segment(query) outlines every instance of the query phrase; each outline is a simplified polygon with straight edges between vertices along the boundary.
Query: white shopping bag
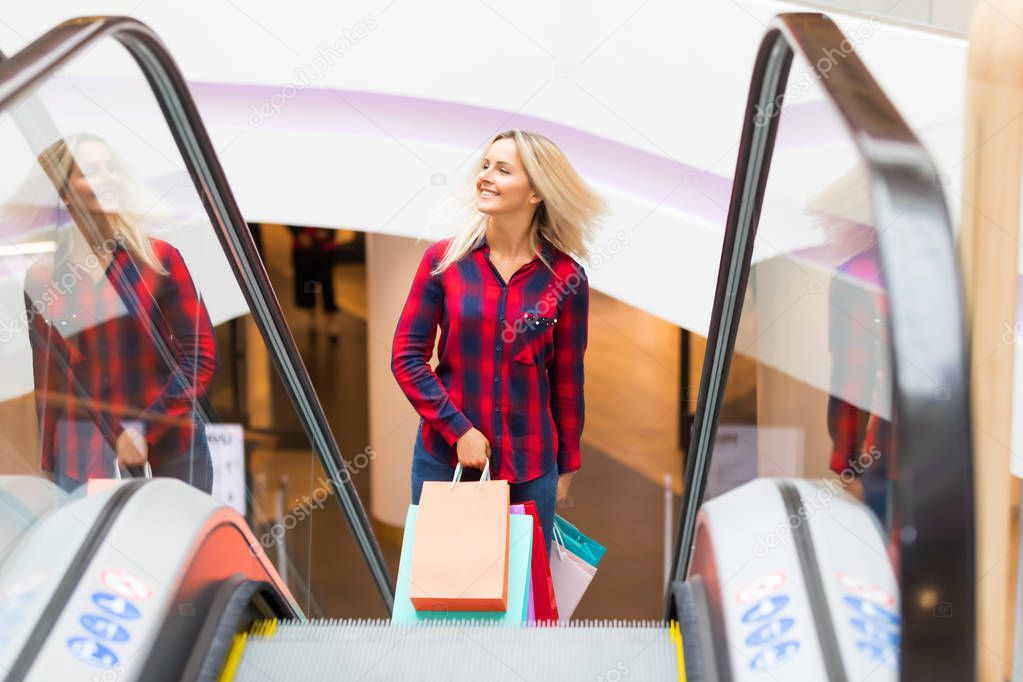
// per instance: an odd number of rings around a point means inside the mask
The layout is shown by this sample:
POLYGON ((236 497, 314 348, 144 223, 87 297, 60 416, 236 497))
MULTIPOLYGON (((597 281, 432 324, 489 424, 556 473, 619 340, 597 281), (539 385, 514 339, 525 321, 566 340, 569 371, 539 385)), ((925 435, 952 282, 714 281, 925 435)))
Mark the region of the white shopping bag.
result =
POLYGON ((553 550, 550 556, 550 564, 552 579, 558 610, 559 621, 568 621, 574 612, 593 579, 597 569, 586 562, 565 547, 560 538, 560 533, 555 526, 553 541, 553 550))

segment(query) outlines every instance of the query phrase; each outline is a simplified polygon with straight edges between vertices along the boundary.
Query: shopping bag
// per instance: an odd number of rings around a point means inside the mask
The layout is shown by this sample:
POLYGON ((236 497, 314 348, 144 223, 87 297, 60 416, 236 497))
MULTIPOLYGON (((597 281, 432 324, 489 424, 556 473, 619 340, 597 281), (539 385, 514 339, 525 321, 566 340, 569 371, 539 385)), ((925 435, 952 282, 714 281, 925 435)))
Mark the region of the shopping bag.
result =
POLYGON ((509 517, 509 543, 508 608, 504 611, 485 612, 481 611, 455 611, 439 606, 432 610, 415 610, 410 598, 410 570, 412 558, 412 549, 415 543, 418 506, 410 505, 407 515, 395 591, 395 598, 391 620, 392 624, 415 624, 438 620, 483 620, 495 625, 519 626, 526 622, 528 617, 528 585, 533 541, 532 536, 533 530, 529 517, 517 515, 509 517))
MULTIPOLYGON (((122 483, 121 465, 115 461, 114 474, 114 478, 110 479, 100 478, 92 478, 87 481, 86 492, 87 496, 94 495, 122 483)), ((150 463, 147 459, 143 466, 143 477, 147 479, 152 479, 152 471, 150 463)))
POLYGON ((573 552, 576 556, 585 561, 590 565, 596 567, 606 551, 606 548, 582 533, 573 525, 559 515, 555 515, 554 526, 556 538, 559 534, 562 539, 562 546, 573 552))
MULTIPOLYGON (((551 570, 547 552, 547 542, 543 535, 535 501, 525 501, 521 506, 534 520, 534 534, 530 589, 532 594, 531 599, 533 606, 535 621, 558 621, 558 609, 551 576, 551 570)), ((513 509, 521 505, 511 505, 513 509)))
POLYGON ((478 482, 460 482, 462 467, 458 464, 452 482, 424 482, 421 493, 410 569, 410 599, 417 610, 443 609, 453 611, 504 611, 507 607, 509 532, 509 488, 506 480, 489 480, 489 460, 478 482))
MULTIPOLYGON (((593 579, 597 569, 595 565, 582 558, 566 546, 568 540, 561 532, 556 517, 550 562, 551 574, 560 621, 568 621, 574 612, 593 579)), ((603 556, 602 550, 599 556, 603 556)))
MULTIPOLYGON (((527 594, 527 623, 534 623, 536 620, 534 597, 534 592, 532 576, 532 560, 531 562, 528 581, 527 594)), ((529 516, 523 504, 514 504, 509 507, 510 514, 515 515, 529 516)), ((534 529, 531 552, 535 558, 537 549, 537 536, 534 529)))

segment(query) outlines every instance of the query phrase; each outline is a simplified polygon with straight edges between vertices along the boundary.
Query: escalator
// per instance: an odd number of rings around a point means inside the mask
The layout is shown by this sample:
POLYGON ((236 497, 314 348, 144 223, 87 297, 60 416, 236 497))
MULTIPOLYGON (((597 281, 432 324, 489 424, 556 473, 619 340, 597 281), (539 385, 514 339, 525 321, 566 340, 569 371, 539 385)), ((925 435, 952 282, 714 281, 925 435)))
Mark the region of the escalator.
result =
MULTIPOLYGON (((147 194, 137 221, 183 256, 205 308, 177 339, 198 335, 203 313, 212 321, 201 332, 221 343, 229 326, 247 339, 246 354, 264 353, 268 376, 215 378, 188 394, 210 428, 232 420, 246 424, 248 455, 335 499, 347 525, 351 554, 361 556, 368 571, 345 571, 353 595, 379 594, 379 619, 318 619, 315 531, 309 520, 291 519, 310 554, 284 549, 262 515, 270 495, 255 481, 242 481, 240 494, 166 478, 80 486, 23 475, 0 478, 0 613, 0 662, 8 680, 139 679, 583 679, 794 680, 973 679, 974 643, 971 451, 963 313, 950 224, 937 176, 926 153, 833 22, 816 13, 778 16, 762 42, 753 73, 733 185, 663 619, 652 622, 584 621, 558 626, 507 628, 471 623, 390 626, 394 585, 343 456, 296 348, 264 266, 181 74, 153 32, 130 18, 90 18, 63 23, 0 65, 0 134, 10 168, 32 169, 59 138, 104 151, 116 137, 134 160, 146 160, 147 194), (232 394, 265 390, 272 410, 290 410, 302 433, 264 429, 259 412, 232 415, 232 394), (103 78, 108 71, 138 81, 133 92, 103 78), (126 120, 135 111, 150 112, 146 120, 126 120), (83 128, 105 134, 74 138, 83 128), (93 54, 96 71, 81 66, 93 54)), ((117 310, 74 331, 75 316, 46 317, 46 345, 23 328, 5 362, 15 376, 5 402, 45 416, 56 398, 87 415, 68 428, 96 428, 98 449, 122 447, 110 438, 109 419, 152 418, 151 411, 92 404, 82 392, 41 390, 41 373, 58 347, 52 371, 93 380, 74 353, 90 330, 137 313, 117 310), (33 398, 18 403, 19 385, 33 398)), ((26 309, 24 283, 33 270, 75 245, 75 207, 60 184, 32 191, 8 168, 2 229, 24 263, 5 267, 1 306, 9 318, 26 309)), ((51 444, 42 432, 18 440, 14 423, 4 422, 28 469, 51 444)), ((117 197, 94 193, 127 214, 126 164, 82 173, 119 175, 117 197)), ((172 299, 157 297, 146 318, 173 318, 172 299)), ((176 429, 199 428, 179 414, 176 429)))

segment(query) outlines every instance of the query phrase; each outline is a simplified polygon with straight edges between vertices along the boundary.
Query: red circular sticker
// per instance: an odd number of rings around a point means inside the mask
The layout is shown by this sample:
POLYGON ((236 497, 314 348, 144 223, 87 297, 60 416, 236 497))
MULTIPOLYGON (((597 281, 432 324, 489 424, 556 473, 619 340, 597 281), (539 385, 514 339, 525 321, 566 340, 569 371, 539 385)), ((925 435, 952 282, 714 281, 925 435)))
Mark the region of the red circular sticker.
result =
POLYGON ((735 598, 738 603, 743 604, 748 604, 760 601, 761 599, 778 591, 784 586, 787 580, 786 575, 781 572, 772 572, 761 576, 752 580, 739 589, 735 598))
POLYGON ((143 582, 133 575, 125 571, 117 569, 108 569, 101 574, 102 582, 115 594, 129 600, 146 600, 152 596, 152 590, 143 582))
POLYGON ((879 586, 871 584, 844 573, 838 572, 836 576, 839 583, 845 592, 855 595, 877 605, 888 607, 894 606, 896 600, 891 594, 879 586))

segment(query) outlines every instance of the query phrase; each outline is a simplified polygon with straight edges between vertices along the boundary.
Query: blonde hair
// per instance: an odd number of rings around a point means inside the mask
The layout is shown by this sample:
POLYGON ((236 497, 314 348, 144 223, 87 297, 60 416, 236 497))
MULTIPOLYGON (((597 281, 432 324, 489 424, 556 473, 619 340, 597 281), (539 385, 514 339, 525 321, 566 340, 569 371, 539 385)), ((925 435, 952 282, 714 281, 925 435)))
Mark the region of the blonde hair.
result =
MULTIPOLYGON (((69 188, 72 173, 77 164, 75 153, 84 142, 95 142, 106 146, 122 170, 123 165, 110 146, 102 137, 91 133, 78 133, 56 141, 40 153, 36 159, 60 197, 66 204, 73 220, 81 230, 91 246, 96 247, 103 243, 104 239, 92 217, 81 205, 69 188)), ((142 229, 141 220, 145 211, 129 205, 114 213, 107 213, 106 217, 114 231, 114 239, 122 244, 135 261, 139 261, 161 274, 168 274, 157 256, 148 237, 142 229)), ((129 191, 124 193, 129 201, 133 194, 129 191)), ((126 177, 127 184, 131 184, 131 177, 126 177)))
POLYGON ((586 184, 554 142, 539 134, 521 130, 509 130, 495 134, 480 157, 474 171, 470 176, 459 202, 475 211, 468 224, 453 237, 432 274, 439 274, 452 264, 460 260, 479 244, 486 232, 490 216, 478 211, 478 196, 475 183, 476 175, 493 143, 502 139, 513 140, 531 187, 543 197, 533 213, 530 232, 531 249, 551 269, 540 248, 540 237, 544 238, 564 253, 585 259, 596 234, 598 218, 607 211, 605 202, 586 184))

